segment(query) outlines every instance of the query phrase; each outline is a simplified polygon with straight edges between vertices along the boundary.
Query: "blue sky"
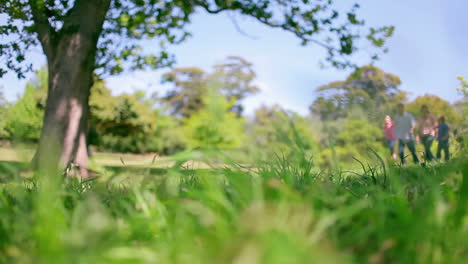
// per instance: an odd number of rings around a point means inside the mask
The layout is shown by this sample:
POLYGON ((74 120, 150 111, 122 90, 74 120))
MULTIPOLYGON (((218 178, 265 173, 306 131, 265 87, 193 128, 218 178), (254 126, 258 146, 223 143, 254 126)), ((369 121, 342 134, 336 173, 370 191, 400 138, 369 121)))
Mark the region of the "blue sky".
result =
MULTIPOLYGON (((270 29, 251 20, 236 16, 238 23, 243 30, 256 39, 244 36, 238 32, 228 16, 224 14, 214 16, 201 13, 195 16, 189 28, 193 36, 182 45, 171 47, 177 58, 177 66, 197 66, 207 70, 214 64, 231 55, 240 56, 252 62, 258 77, 256 81, 262 92, 256 96, 246 100, 246 109, 248 114, 261 104, 280 104, 287 108, 306 115, 308 107, 316 95, 315 88, 332 81, 344 79, 350 72, 331 69, 320 69, 319 60, 325 56, 324 49, 312 45, 305 47, 299 46, 299 41, 290 34, 277 29, 270 29)), ((375 0, 361 2, 361 9, 359 13, 366 21, 368 26, 394 25, 396 29, 395 34, 388 44, 391 51, 376 64, 386 71, 398 75, 402 80, 402 89, 411 92, 411 98, 428 93, 437 95, 449 101, 454 101, 460 98, 455 89, 458 84, 456 78, 459 74, 468 77, 468 20, 466 16, 468 1, 464 0, 375 0)), ((163 92, 164 88, 159 82, 161 74, 168 69, 156 71, 147 71, 128 73, 106 79, 108 85, 115 94, 142 89, 163 92)), ((14 100, 23 90, 25 81, 16 79, 15 75, 9 74, 0 81, 7 99, 14 100)), ((28 57, 38 68, 45 62, 39 50, 34 50, 28 57)), ((367 60, 358 58, 358 64, 366 64, 367 60)), ((147 42, 146 46, 151 47, 153 42, 147 42)))

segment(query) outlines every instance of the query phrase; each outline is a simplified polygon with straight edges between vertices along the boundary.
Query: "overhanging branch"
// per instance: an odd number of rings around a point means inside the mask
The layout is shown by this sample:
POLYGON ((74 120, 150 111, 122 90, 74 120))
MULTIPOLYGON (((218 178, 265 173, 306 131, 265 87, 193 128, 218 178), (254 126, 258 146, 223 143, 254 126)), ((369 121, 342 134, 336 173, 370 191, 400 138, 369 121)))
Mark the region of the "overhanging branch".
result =
POLYGON ((210 8, 210 5, 205 1, 194 1, 196 5, 200 6, 201 7, 207 12, 211 14, 217 14, 227 10, 233 9, 229 6, 226 6, 218 8, 219 9, 214 9, 210 8))
POLYGON ((337 50, 334 47, 323 42, 311 38, 307 38, 302 34, 293 30, 290 29, 283 24, 275 23, 272 22, 265 19, 256 17, 256 20, 262 23, 263 24, 273 28, 280 28, 286 31, 292 32, 297 37, 303 41, 310 42, 312 42, 328 50, 337 50))
MULTIPOLYGON (((284 30, 293 33, 297 37, 303 41, 303 43, 311 42, 318 45, 322 47, 328 51, 337 51, 337 49, 331 45, 307 36, 301 32, 298 32, 294 29, 289 28, 288 26, 283 23, 276 23, 264 17, 253 16, 256 20, 265 25, 274 28, 280 28, 284 30)), ((195 0, 194 3, 203 8, 207 12, 211 14, 216 14, 220 13, 224 11, 240 9, 245 12, 243 13, 248 16, 248 12, 240 7, 236 8, 228 4, 224 6, 219 7, 216 9, 212 8, 207 2, 208 1, 203 1, 195 0)), ((243 31, 239 29, 238 25, 233 21, 234 24, 239 32, 243 33, 243 31)))

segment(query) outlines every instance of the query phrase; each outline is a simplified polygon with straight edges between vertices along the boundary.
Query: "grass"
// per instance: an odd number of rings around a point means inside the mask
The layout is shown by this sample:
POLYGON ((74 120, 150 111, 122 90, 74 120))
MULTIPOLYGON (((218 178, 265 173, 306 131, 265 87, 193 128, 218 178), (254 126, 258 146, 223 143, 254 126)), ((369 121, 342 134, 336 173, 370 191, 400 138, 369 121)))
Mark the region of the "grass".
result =
POLYGON ((449 163, 435 163, 426 167, 412 166, 405 167, 387 166, 384 162, 369 164, 363 162, 364 168, 352 174, 336 170, 320 171, 311 163, 299 155, 294 158, 277 157, 273 162, 255 164, 255 170, 249 170, 231 163, 229 168, 191 169, 179 167, 194 156, 186 155, 174 157, 175 165, 162 168, 113 165, 100 165, 105 177, 88 182, 44 175, 28 178, 21 174, 25 164, 13 161, 0 162, 0 263, 246 263, 464 263, 468 257, 468 165, 466 157, 456 159, 449 163))
MULTIPOLYGON (((121 167, 138 169, 139 168, 169 168, 175 166, 178 159, 179 155, 173 157, 169 156, 160 156, 156 154, 139 154, 117 153, 95 152, 90 158, 90 163, 91 167, 112 167, 116 168, 121 167)), ((32 159, 35 149, 30 147, 19 147, 15 148, 5 147, 0 147, 0 161, 17 162, 21 162, 26 163, 32 159)), ((212 167, 203 162, 190 160, 185 162, 184 167, 197 168, 203 169, 212 167)))

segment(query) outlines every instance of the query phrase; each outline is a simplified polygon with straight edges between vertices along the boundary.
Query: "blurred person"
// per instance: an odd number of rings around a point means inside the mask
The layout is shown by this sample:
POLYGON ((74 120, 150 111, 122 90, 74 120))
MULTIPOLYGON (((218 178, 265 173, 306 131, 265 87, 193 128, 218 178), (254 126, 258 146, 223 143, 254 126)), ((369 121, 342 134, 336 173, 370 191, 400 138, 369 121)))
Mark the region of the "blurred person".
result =
POLYGON ((435 138, 435 132, 437 124, 436 118, 431 114, 427 105, 422 105, 421 110, 422 114, 418 121, 416 126, 418 135, 420 140, 424 147, 424 157, 426 161, 430 161, 434 159, 434 156, 431 150, 431 147, 435 138))
POLYGON ((398 151, 400 158, 402 164, 405 164, 405 159, 404 150, 405 146, 407 146, 412 156, 414 163, 418 164, 419 160, 416 154, 413 132, 414 132, 415 122, 414 117, 409 113, 405 112, 405 108, 404 104, 400 103, 397 107, 397 113, 394 117, 394 121, 395 125, 394 126, 396 137, 398 141, 398 151))
POLYGON ((396 135, 394 126, 394 122, 392 121, 391 117, 387 115, 384 120, 384 123, 383 128, 386 142, 386 146, 390 149, 390 154, 393 160, 396 160, 396 154, 394 150, 394 148, 396 140, 396 135))
POLYGON ((438 120, 437 133, 437 138, 438 144, 437 153, 436 155, 439 160, 441 159, 441 152, 444 151, 444 157, 446 162, 450 159, 449 144, 450 133, 450 128, 446 122, 445 117, 444 115, 440 116, 438 120))

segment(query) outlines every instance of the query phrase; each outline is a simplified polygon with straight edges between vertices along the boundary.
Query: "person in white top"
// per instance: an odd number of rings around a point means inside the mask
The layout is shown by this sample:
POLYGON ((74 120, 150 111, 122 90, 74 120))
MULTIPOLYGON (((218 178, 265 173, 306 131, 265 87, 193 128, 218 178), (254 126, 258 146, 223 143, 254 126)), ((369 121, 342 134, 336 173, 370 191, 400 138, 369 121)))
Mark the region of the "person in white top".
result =
POLYGON ((397 107, 397 113, 394 117, 396 138, 399 141, 398 150, 402 165, 405 163, 405 159, 404 150, 406 144, 413 158, 414 163, 418 164, 419 160, 416 154, 413 133, 415 125, 415 121, 413 116, 409 113, 405 112, 405 108, 404 104, 399 103, 397 107))

